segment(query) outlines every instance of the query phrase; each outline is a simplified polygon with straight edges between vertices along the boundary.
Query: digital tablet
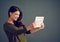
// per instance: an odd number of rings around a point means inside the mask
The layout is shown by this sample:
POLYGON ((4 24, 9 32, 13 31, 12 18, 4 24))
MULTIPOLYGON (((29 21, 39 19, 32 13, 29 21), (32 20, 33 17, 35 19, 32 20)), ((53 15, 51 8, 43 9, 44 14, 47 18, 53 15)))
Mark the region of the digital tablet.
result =
POLYGON ((35 22, 36 26, 35 24, 34 28, 39 27, 41 26, 41 22, 42 24, 44 20, 44 16, 36 16, 35 18, 35 22))

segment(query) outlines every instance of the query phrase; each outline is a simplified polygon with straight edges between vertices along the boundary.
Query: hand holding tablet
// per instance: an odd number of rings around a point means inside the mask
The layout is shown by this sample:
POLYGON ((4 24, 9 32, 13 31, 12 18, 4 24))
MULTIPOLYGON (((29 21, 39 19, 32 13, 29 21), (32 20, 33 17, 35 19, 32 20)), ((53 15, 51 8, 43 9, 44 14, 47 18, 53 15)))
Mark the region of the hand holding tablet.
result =
POLYGON ((41 27, 41 25, 42 25, 44 20, 44 16, 36 16, 35 19, 35 23, 33 24, 34 28, 41 27))

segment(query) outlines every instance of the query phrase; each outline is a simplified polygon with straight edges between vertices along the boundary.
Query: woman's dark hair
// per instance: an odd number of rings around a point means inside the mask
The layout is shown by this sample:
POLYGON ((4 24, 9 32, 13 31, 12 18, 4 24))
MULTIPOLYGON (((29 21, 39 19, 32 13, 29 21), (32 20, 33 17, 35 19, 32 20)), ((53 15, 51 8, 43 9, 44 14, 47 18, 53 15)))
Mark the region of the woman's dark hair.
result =
POLYGON ((16 6, 11 6, 8 11, 8 15, 10 18, 10 12, 13 12, 11 13, 18 11, 20 12, 19 18, 16 20, 18 21, 22 19, 22 13, 21 9, 20 9, 16 6))
MULTIPOLYGON (((26 28, 24 24, 23 24, 21 20, 22 18, 22 13, 21 9, 20 9, 16 6, 12 6, 9 8, 8 15, 10 18, 10 12, 13 12, 11 13, 18 11, 20 12, 19 19, 18 17, 17 21, 14 21, 14 25, 17 27, 23 26, 25 30, 26 28)), ((27 34, 31 34, 29 33, 31 32, 26 30, 25 33, 27 34)))
POLYGON ((12 6, 9 8, 8 15, 10 18, 10 12, 13 12, 11 13, 18 11, 20 12, 19 19, 18 17, 17 21, 14 21, 14 25, 16 26, 20 26, 23 25, 21 21, 22 17, 22 13, 21 9, 20 9, 16 6, 12 6))

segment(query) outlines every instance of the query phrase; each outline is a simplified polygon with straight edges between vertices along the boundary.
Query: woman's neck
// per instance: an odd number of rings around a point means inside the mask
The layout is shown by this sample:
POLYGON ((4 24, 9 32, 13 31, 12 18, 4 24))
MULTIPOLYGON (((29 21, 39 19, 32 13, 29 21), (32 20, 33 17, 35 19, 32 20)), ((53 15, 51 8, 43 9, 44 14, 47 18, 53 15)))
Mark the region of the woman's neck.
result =
POLYGON ((14 24, 12 19, 10 17, 8 20, 8 23, 13 24, 14 24))

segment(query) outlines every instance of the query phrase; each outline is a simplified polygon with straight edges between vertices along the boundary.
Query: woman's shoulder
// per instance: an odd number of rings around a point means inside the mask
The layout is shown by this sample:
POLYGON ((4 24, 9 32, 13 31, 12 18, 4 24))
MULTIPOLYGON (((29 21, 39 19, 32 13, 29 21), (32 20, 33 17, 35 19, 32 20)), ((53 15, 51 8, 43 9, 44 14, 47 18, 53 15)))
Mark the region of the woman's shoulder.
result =
POLYGON ((6 21, 3 25, 4 26, 8 24, 6 21))
POLYGON ((6 21, 3 25, 4 28, 11 28, 9 29, 13 28, 17 28, 15 25, 7 22, 6 21))
POLYGON ((6 22, 2 25, 5 26, 12 26, 13 24, 6 22))

